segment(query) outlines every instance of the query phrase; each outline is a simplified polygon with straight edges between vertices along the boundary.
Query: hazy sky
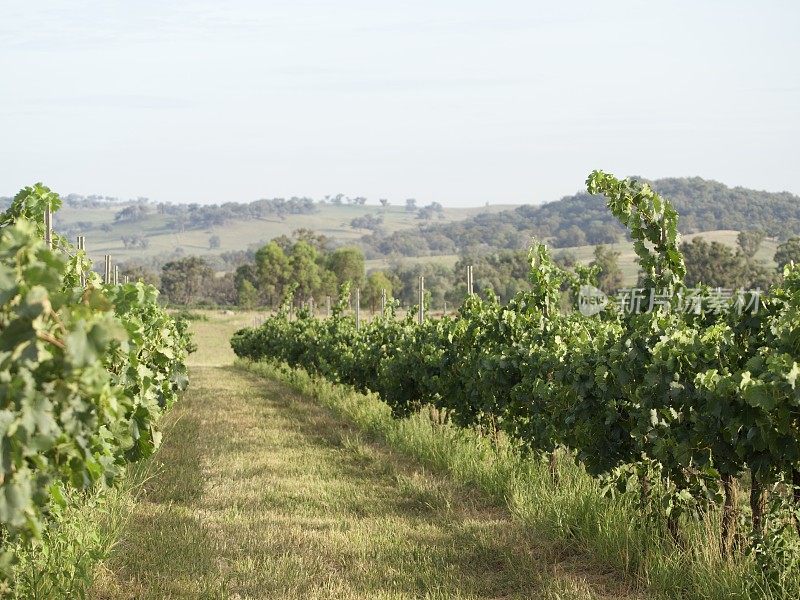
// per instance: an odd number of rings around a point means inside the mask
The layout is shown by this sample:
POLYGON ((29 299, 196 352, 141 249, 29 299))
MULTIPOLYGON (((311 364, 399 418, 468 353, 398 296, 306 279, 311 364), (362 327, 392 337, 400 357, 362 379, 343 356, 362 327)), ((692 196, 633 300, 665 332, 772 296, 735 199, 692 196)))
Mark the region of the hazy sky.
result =
POLYGON ((158 0, 98 1, 0 0, 0 196, 40 179, 58 191, 198 202, 247 201, 262 197, 345 193, 400 202, 409 197, 451 205, 543 202, 577 191, 592 168, 651 177, 695 175, 759 189, 800 192, 800 1, 570 1, 370 0, 204 1, 158 0))

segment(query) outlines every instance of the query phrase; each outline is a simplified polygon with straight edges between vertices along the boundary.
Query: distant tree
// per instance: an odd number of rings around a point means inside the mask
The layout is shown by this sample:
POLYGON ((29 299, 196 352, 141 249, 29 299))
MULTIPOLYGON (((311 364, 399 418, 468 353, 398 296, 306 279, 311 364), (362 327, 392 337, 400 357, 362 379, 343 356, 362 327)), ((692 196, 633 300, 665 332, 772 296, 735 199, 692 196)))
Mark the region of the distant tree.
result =
POLYGON ((359 197, 361 196, 354 198, 353 201, 354 204, 362 206, 366 204, 368 198, 364 197, 359 197))
POLYGON ((294 242, 288 235, 283 234, 270 241, 278 245, 286 254, 290 253, 293 246, 294 242))
POLYGON ((213 286, 214 272, 202 258, 192 256, 166 263, 162 268, 161 279, 161 291, 169 302, 176 304, 198 303, 206 300, 208 291, 213 286))
POLYGON ((184 232, 189 219, 188 215, 184 213, 176 213, 173 218, 167 225, 176 233, 182 233, 184 232))
POLYGON ((381 215, 376 216, 371 214, 353 218, 350 222, 350 226, 354 228, 366 229, 374 231, 379 230, 383 222, 383 216, 381 215))
POLYGON ((559 266, 565 269, 569 269, 573 267, 577 264, 577 259, 576 255, 572 252, 568 251, 562 251, 554 255, 554 262, 559 266))
POLYGON ((740 273, 737 284, 741 287, 767 289, 779 279, 778 275, 775 270, 767 267, 764 262, 754 258, 767 234, 762 231, 758 230, 740 231, 737 237, 737 255, 740 259, 740 273))
POLYGON ((620 253, 602 244, 595 247, 594 252, 594 259, 589 266, 597 266, 601 269, 598 278, 598 287, 604 292, 608 294, 613 293, 623 286, 623 274, 619 266, 619 261, 620 253))
POLYGON ((217 249, 221 246, 221 241, 219 235, 214 234, 209 237, 209 249, 217 249))
POLYGON ((312 245, 302 240, 294 244, 289 258, 290 270, 290 281, 296 285, 296 299, 307 299, 313 295, 321 286, 322 280, 320 274, 320 268, 317 261, 318 257, 318 252, 312 245))
POLYGON ((149 247, 149 239, 140 234, 136 233, 131 235, 125 235, 121 236, 121 240, 125 248, 138 249, 145 249, 149 247))
POLYGON ((292 236, 297 240, 306 242, 313 246, 318 252, 324 253, 329 247, 332 240, 328 237, 324 235, 307 228, 301 228, 293 231, 292 236))
POLYGON ((443 206, 437 202, 433 202, 425 207, 419 209, 417 213, 417 219, 426 220, 430 220, 437 216, 440 218, 444 218, 443 206))
POLYGON ((138 222, 144 220, 147 216, 149 212, 149 206, 145 203, 137 203, 137 204, 129 206, 116 213, 114 217, 115 222, 138 222))
POLYGON ((740 254, 742 258, 739 277, 737 283, 737 287, 750 289, 757 288, 763 290, 767 290, 781 278, 775 269, 769 268, 761 261, 745 258, 740 254))
POLYGON ((363 287, 364 281, 365 261, 363 253, 360 249, 353 247, 343 247, 337 249, 330 254, 327 261, 327 268, 335 274, 339 285, 348 281, 352 283, 353 287, 363 287))
POLYGON ((605 223, 597 221, 593 221, 583 229, 585 233, 586 239, 588 244, 615 244, 619 239, 619 233, 616 225, 612 223, 605 223))
POLYGON ((760 248, 762 243, 766 236, 765 232, 758 230, 751 230, 749 231, 740 231, 737 237, 737 244, 739 249, 744 256, 749 259, 753 258, 760 248))
POLYGON ((741 262, 737 256, 731 248, 717 241, 708 242, 698 235, 689 242, 683 242, 680 248, 684 256, 686 267, 685 283, 689 286, 704 284, 714 287, 732 288, 738 284, 741 272, 741 262))
POLYGON ((379 202, 385 211, 388 208, 389 204, 390 204, 388 199, 383 198, 379 200, 379 202))
POLYGON ((242 271, 241 277, 250 280, 270 306, 275 305, 283 295, 285 286, 289 283, 291 275, 291 267, 290 260, 284 250, 274 239, 255 253, 255 263, 252 272, 242 271))
POLYGON ((259 296, 258 291, 250 280, 246 279, 242 279, 237 287, 237 302, 238 306, 244 309, 252 309, 256 307, 258 303, 258 298, 259 296))
POLYGON ((786 241, 779 245, 773 259, 778 265, 779 269, 782 271, 785 266, 791 262, 800 263, 800 237, 791 237, 786 241))
POLYGON ((160 279, 158 274, 146 266, 133 262, 120 263, 120 270, 124 276, 128 276, 129 280, 133 282, 141 281, 155 286, 156 287, 160 287, 160 279))
POLYGON ((585 234, 582 229, 574 225, 569 226, 569 227, 559 230, 552 244, 557 247, 577 247, 587 245, 587 239, 585 234))
POLYGON ((405 208, 406 212, 412 212, 416 211, 417 207, 417 203, 416 199, 412 198, 408 198, 405 202, 406 207, 405 208))
POLYGON ((392 281, 384 271, 373 271, 367 277, 366 283, 361 298, 365 306, 369 306, 373 313, 379 305, 384 290, 388 299, 391 298, 393 289, 392 281))

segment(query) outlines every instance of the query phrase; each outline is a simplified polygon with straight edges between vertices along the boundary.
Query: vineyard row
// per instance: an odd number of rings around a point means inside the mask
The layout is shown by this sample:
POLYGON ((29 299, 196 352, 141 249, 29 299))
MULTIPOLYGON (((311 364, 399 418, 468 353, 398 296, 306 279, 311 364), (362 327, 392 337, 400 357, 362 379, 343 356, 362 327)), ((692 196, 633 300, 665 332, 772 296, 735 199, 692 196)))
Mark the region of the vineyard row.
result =
POLYGON ((546 247, 537 243, 531 250, 530 289, 503 306, 490 293, 485 300, 470 294, 456 315, 418 322, 412 310, 404 320, 394 319, 394 302, 388 302, 383 317, 358 326, 347 313, 349 290, 345 287, 330 319, 315 319, 308 310, 300 310, 295 321, 288 318, 291 296, 279 312, 259 326, 238 331, 231 344, 240 358, 278 360, 362 390, 376 391, 400 418, 431 404, 440 409, 453 423, 509 437, 522 451, 553 458, 557 453, 572 456, 610 492, 625 491, 638 494, 647 510, 664 524, 665 535, 682 544, 682 519, 719 510, 719 546, 724 557, 748 546, 765 569, 773 568, 773 558, 796 545, 800 504, 800 390, 795 383, 800 372, 800 269, 789 264, 781 284, 762 295, 757 310, 676 311, 683 287, 684 261, 678 247, 677 212, 645 184, 595 171, 587 181, 589 192, 605 194, 610 211, 627 227, 636 250, 645 288, 671 291, 672 299, 650 311, 627 311, 612 302, 596 316, 559 310, 565 289, 575 301, 581 288, 595 283, 596 269, 581 266, 566 272, 553 263, 546 247), (749 511, 741 511, 735 498, 741 485, 749 489, 749 511), (747 516, 749 527, 745 532, 737 524, 747 516))

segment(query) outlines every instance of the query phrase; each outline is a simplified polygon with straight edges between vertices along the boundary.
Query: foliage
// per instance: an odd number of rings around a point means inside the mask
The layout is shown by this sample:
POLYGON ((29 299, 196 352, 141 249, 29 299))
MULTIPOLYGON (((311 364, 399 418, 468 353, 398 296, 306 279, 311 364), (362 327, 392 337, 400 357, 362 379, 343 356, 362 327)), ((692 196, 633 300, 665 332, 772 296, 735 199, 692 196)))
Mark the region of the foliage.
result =
POLYGON ((780 269, 793 262, 799 264, 800 264, 800 237, 792 237, 780 245, 779 246, 774 257, 775 262, 777 263, 780 269))
MULTIPOLYGON (((84 255, 56 235, 51 249, 41 240, 44 209, 59 207, 58 196, 40 184, 21 191, 0 221, 0 398, 0 536, 22 542, 40 537, 52 513, 66 504, 70 489, 85 490, 98 484, 109 485, 117 478, 126 463, 149 456, 160 444, 157 422, 164 408, 170 406, 188 382, 184 360, 191 346, 184 321, 172 319, 157 303, 158 290, 146 284, 103 285, 84 255), (86 286, 80 286, 82 272, 86 278, 86 286)), ((15 554, 5 546, 0 573, 5 573, 15 554)))
POLYGON ((716 241, 709 243, 699 236, 693 238, 691 242, 684 242, 680 248, 685 258, 687 268, 686 285, 695 286, 701 283, 714 287, 725 288, 757 288, 766 289, 777 280, 777 273, 753 258, 763 236, 752 232, 741 232, 738 238, 739 247, 736 252, 728 246, 716 241))
POLYGON ((353 287, 360 287, 364 285, 365 262, 363 253, 358 248, 352 247, 342 247, 336 249, 326 257, 327 268, 336 275, 337 286, 349 281, 353 287))
POLYGON ((214 276, 214 272, 202 258, 193 256, 169 262, 163 266, 161 274, 161 290, 169 302, 176 304, 187 304, 191 302, 198 302, 202 299, 207 298, 214 276))
POLYGON ((384 293, 388 299, 393 296, 393 283, 383 271, 373 271, 368 275, 365 288, 362 294, 362 301, 364 305, 369 307, 374 311, 376 306, 379 306, 384 293))

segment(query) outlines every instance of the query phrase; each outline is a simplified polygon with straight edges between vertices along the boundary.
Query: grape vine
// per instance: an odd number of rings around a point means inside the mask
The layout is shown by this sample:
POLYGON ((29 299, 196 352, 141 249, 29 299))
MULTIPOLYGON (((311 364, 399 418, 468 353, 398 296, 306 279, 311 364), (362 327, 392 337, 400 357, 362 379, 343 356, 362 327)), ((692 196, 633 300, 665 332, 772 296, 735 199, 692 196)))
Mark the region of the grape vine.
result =
MULTIPOLYGON (((157 420, 188 382, 184 361, 192 346, 185 323, 173 319, 158 305, 156 288, 142 283, 115 285, 103 284, 83 251, 78 251, 64 238, 54 234, 51 248, 43 240, 43 216, 46 209, 57 210, 60 204, 59 196, 41 184, 22 189, 0 221, 0 537, 6 542, 36 538, 47 525, 48 515, 55 504, 64 504, 64 485, 81 489, 113 483, 128 462, 150 456, 160 442, 157 420), (85 274, 86 286, 80 286, 81 274, 85 274)), ((5 543, 0 568, 7 568, 15 559, 5 543)))

